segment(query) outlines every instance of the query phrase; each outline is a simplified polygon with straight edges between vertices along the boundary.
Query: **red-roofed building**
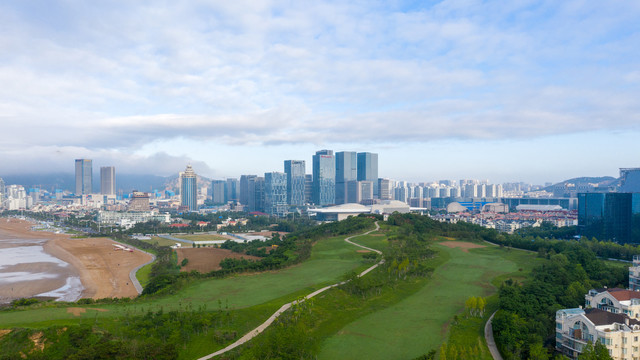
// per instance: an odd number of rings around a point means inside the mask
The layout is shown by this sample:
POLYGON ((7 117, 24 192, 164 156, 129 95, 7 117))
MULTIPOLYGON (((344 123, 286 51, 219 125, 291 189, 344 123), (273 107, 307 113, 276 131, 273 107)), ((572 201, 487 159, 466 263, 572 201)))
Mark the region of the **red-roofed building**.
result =
POLYGON ((168 226, 171 228, 180 228, 189 227, 189 225, 187 224, 179 223, 175 223, 177 224, 172 224, 168 226))

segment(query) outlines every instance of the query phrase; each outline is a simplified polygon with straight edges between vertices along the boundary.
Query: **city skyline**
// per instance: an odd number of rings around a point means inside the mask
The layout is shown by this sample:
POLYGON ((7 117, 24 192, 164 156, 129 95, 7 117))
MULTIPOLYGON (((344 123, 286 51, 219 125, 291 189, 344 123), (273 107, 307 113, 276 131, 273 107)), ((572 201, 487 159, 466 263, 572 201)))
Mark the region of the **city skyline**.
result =
POLYGON ((157 8, 135 3, 8 3, 0 5, 0 18, 7 29, 0 36, 4 58, 0 60, 0 76, 6 86, 0 89, 0 112, 4 135, 0 145, 0 174, 68 172, 68 158, 89 158, 100 164, 115 164, 120 174, 172 175, 189 162, 208 178, 239 177, 242 173, 263 173, 281 169, 282 159, 300 159, 311 165, 311 154, 320 149, 343 149, 357 152, 370 151, 379 154, 380 177, 417 181, 453 178, 488 178, 495 182, 523 181, 533 183, 556 182, 579 176, 618 176, 618 168, 639 166, 640 113, 640 39, 636 23, 640 15, 640 3, 616 1, 606 3, 569 1, 557 2, 447 1, 343 4, 323 2, 310 4, 250 3, 167 4, 157 8))

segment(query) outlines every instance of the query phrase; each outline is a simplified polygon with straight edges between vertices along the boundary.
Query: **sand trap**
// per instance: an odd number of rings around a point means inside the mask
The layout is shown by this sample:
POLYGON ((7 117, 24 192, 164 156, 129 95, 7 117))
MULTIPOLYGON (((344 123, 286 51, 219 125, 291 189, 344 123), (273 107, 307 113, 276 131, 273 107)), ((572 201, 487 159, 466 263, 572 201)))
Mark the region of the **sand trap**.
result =
POLYGON ((461 241, 443 241, 445 242, 441 242, 438 244, 451 248, 460 248, 465 252, 469 252, 468 248, 469 249, 478 248, 483 248, 487 246, 461 241))

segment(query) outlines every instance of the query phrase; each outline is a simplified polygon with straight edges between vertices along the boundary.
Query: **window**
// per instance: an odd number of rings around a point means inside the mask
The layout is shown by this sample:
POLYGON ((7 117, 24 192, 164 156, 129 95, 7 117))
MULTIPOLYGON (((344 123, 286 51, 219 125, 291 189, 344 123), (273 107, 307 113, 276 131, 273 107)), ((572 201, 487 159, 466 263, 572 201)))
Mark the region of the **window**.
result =
POLYGON ((635 336, 634 338, 634 342, 637 342, 638 340, 638 336, 635 336))
POLYGON ((556 328, 558 329, 562 329, 562 323, 556 323, 556 328))

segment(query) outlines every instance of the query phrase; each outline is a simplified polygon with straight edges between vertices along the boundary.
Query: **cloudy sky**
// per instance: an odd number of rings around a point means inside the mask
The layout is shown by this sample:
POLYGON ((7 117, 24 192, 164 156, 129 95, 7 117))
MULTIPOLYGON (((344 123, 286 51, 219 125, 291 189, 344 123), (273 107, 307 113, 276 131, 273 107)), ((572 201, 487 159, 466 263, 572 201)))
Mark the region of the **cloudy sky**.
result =
POLYGON ((576 176, 618 176, 618 167, 640 167, 640 2, 623 0, 599 1, 460 0, 446 1, 166 1, 8 1, 0 2, 0 174, 72 171, 74 158, 93 158, 94 166, 115 165, 118 173, 148 173, 165 176, 182 170, 189 161, 199 174, 219 178, 282 170, 285 158, 307 160, 309 174, 312 153, 321 149, 379 152, 380 176, 413 181, 485 177, 492 181, 553 182, 576 176))

